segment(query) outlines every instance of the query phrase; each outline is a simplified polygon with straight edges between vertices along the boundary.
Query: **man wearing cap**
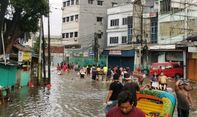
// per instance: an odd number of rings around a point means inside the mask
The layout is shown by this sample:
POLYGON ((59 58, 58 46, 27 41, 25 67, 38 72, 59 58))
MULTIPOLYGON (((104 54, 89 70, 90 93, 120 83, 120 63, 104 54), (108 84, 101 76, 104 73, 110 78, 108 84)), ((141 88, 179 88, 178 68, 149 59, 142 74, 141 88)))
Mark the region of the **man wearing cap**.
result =
POLYGON ((140 109, 139 109, 134 106, 133 107, 134 99, 131 95, 129 91, 125 91, 121 92, 118 96, 118 106, 115 107, 110 110, 109 113, 107 113, 106 117, 145 117, 144 111, 143 113, 140 109))
POLYGON ((129 91, 134 98, 134 104, 132 105, 137 106, 137 99, 136 92, 140 90, 140 88, 138 84, 134 82, 133 83, 131 77, 127 78, 126 77, 127 84, 126 82, 123 88, 123 91, 129 91))
POLYGON ((123 86, 121 82, 119 82, 119 77, 121 77, 117 74, 114 74, 113 77, 113 81, 110 85, 108 94, 106 98, 105 103, 108 105, 104 108, 106 109, 104 110, 106 114, 107 114, 112 107, 116 106, 117 102, 118 95, 122 90, 123 86))
POLYGON ((177 105, 178 117, 189 117, 189 114, 190 104, 192 108, 192 100, 191 96, 189 92, 185 90, 184 85, 185 85, 183 81, 181 80, 179 80, 176 82, 175 89, 177 100, 177 105))

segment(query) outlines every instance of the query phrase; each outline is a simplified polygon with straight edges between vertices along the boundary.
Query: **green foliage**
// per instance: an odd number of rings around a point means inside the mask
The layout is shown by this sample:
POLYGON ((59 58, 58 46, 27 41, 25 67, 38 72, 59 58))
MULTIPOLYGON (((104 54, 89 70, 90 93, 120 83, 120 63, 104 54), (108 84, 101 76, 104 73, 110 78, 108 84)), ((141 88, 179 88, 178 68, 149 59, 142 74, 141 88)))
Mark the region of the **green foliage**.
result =
POLYGON ((5 9, 3 10, 1 10, 0 13, 0 30, 1 32, 4 23, 6 23, 6 27, 7 26, 4 31, 4 36, 6 51, 7 53, 11 52, 12 46, 17 38, 21 37, 24 33, 37 32, 39 28, 39 25, 38 25, 40 17, 43 16, 47 16, 49 12, 48 0, 9 0, 9 4, 7 1, 7 4, 1 4, 6 2, 2 0, 0 2, 1 5, 4 5, 4 7, 0 7, 5 9))
POLYGON ((21 31, 28 32, 35 32, 38 30, 38 26, 39 18, 42 16, 40 15, 45 15, 45 17, 48 13, 49 12, 48 7, 48 1, 46 0, 11 0, 11 2, 12 6, 16 9, 22 9, 21 15, 20 22, 19 21, 21 31))

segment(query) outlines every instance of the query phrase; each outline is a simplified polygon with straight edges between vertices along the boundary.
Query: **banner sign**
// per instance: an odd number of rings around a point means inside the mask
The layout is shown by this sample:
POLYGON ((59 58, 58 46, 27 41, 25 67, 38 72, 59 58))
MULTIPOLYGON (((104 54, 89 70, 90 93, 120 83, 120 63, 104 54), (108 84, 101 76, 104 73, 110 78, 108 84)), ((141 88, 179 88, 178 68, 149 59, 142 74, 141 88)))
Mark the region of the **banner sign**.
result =
POLYGON ((122 55, 121 50, 110 50, 109 53, 109 55, 121 55, 121 53, 122 55))
POLYGON ((19 62, 26 61, 31 61, 32 56, 31 52, 27 52, 19 51, 18 54, 18 60, 19 62))

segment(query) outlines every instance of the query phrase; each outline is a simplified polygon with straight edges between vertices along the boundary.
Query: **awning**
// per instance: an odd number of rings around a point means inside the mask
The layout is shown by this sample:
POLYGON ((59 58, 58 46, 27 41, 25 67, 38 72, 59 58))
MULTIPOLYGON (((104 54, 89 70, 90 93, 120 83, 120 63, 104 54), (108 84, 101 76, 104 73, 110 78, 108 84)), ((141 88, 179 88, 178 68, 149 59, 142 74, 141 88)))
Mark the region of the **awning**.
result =
POLYGON ((107 47, 105 50, 131 50, 135 48, 131 45, 125 44, 127 45, 120 45, 107 47))
POLYGON ((169 50, 176 49, 176 45, 172 44, 174 45, 151 45, 149 46, 149 50, 169 50))
POLYGON ((133 57, 135 54, 135 50, 104 50, 103 53, 103 55, 112 56, 116 56, 129 57, 133 57))

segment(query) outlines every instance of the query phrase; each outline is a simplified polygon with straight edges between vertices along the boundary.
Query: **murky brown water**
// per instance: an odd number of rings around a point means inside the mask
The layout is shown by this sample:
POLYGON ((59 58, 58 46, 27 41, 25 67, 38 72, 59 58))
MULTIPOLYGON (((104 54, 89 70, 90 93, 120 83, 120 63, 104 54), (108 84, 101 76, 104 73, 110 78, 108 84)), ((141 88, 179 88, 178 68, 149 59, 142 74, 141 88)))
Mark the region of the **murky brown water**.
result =
MULTIPOLYGON (((109 84, 104 83, 100 81, 93 81, 89 78, 83 79, 79 79, 79 76, 75 75, 77 74, 72 72, 71 73, 59 76, 54 73, 52 75, 52 87, 50 91, 46 89, 42 88, 35 88, 31 89, 27 88, 22 88, 18 91, 15 91, 12 95, 11 102, 4 106, 0 105, 0 117, 56 117, 104 117, 103 106, 103 102, 106 95, 109 84)), ((197 106, 197 87, 195 84, 195 90, 191 92, 194 100, 195 105, 197 106)), ((197 113, 191 111, 190 117, 197 117, 197 113)), ((173 117, 177 117, 176 111, 173 117)))
POLYGON ((53 74, 52 79, 52 87, 50 91, 47 90, 43 88, 35 89, 23 88, 19 91, 16 91, 13 95, 12 100, 13 101, 4 106, 0 106, 0 116, 3 117, 19 117, 17 116, 26 117, 39 117, 37 116, 46 117, 102 117, 104 116, 103 107, 103 101, 106 95, 107 87, 109 86, 104 83, 92 81, 90 78, 84 79, 79 79, 79 77, 72 73, 70 73, 65 75, 60 77, 60 76, 53 74))

